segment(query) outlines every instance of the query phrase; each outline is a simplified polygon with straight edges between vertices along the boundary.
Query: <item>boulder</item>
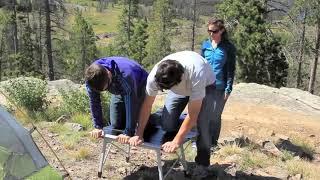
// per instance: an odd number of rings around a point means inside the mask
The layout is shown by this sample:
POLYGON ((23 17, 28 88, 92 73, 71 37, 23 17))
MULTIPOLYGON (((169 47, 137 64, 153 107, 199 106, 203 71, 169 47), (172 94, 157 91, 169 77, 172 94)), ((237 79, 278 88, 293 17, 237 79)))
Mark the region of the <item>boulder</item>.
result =
POLYGON ((65 123, 65 125, 63 126, 65 126, 71 130, 74 131, 78 132, 84 130, 83 126, 77 123, 65 123))
POLYGON ((279 157, 283 155, 283 153, 270 141, 265 141, 262 143, 263 147, 262 151, 264 151, 275 156, 279 157))
POLYGON ((60 116, 56 121, 58 123, 66 123, 69 119, 70 121, 70 116, 64 115, 60 116))
POLYGON ((221 146, 226 145, 238 145, 239 147, 243 147, 251 143, 250 142, 250 141, 248 137, 243 135, 244 134, 233 132, 230 133, 234 136, 230 137, 225 137, 221 138, 218 140, 218 144, 223 145, 221 146))

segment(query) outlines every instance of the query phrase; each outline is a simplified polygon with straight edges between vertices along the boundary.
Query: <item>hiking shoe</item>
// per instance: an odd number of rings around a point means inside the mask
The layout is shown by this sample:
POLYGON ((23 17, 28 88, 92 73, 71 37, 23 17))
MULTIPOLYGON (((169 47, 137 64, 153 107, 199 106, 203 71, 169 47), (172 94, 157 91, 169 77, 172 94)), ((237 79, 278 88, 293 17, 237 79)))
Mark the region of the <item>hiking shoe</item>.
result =
POLYGON ((192 177, 198 179, 206 178, 209 174, 208 171, 208 167, 206 166, 200 165, 196 165, 196 166, 192 171, 192 177))

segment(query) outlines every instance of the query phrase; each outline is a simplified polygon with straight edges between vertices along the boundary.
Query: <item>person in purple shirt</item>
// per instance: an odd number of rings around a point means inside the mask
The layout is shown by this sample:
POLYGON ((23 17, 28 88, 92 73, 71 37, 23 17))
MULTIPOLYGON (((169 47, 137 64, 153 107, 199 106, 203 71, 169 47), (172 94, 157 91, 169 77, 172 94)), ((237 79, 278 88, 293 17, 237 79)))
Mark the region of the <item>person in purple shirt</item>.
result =
POLYGON ((145 96, 145 87, 148 74, 138 63, 130 59, 123 57, 106 57, 97 60, 88 67, 85 72, 85 77, 86 87, 90 102, 90 106, 93 123, 95 129, 90 133, 92 137, 97 138, 102 137, 102 129, 105 125, 103 124, 102 111, 100 92, 107 91, 111 93, 110 108, 110 118, 111 128, 120 130, 124 130, 122 134, 118 135, 118 141, 124 143, 128 141, 130 137, 134 135, 139 112, 145 96))

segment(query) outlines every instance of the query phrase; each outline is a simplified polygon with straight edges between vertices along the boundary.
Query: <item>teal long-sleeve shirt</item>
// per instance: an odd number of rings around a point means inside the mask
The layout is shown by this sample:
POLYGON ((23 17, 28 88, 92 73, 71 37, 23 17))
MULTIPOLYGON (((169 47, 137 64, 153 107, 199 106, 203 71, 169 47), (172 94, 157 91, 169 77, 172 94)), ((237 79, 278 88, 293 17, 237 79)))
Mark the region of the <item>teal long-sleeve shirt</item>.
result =
POLYGON ((216 80, 215 83, 216 89, 225 90, 226 93, 230 94, 232 90, 233 83, 235 74, 236 50, 236 49, 233 44, 228 41, 221 41, 216 48, 213 48, 212 43, 210 39, 208 39, 203 42, 201 51, 201 55, 206 59, 213 69, 214 72, 216 76, 216 80))

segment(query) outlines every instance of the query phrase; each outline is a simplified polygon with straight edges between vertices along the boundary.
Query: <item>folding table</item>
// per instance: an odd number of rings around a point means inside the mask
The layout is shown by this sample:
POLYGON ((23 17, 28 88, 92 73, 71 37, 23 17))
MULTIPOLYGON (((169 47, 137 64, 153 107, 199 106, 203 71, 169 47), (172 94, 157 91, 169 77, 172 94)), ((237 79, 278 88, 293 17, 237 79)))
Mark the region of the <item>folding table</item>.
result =
MULTIPOLYGON (((166 132, 162 130, 160 126, 156 126, 151 129, 149 129, 149 133, 145 133, 144 138, 144 143, 140 147, 156 151, 157 158, 157 162, 159 175, 159 180, 164 180, 172 170, 178 161, 180 161, 183 167, 185 174, 187 173, 187 164, 185 158, 185 152, 184 154, 185 149, 182 145, 193 139, 197 137, 197 132, 192 131, 188 133, 183 144, 179 146, 180 155, 178 155, 178 158, 169 169, 166 174, 164 174, 161 161, 161 146, 164 142, 172 140, 175 134, 167 136, 166 132)), ((117 135, 114 135, 116 130, 109 128, 111 127, 107 127, 103 129, 104 131, 104 137, 98 172, 98 177, 101 178, 102 176, 103 167, 106 162, 111 146, 113 146, 117 148, 121 151, 126 155, 126 161, 129 162, 130 158, 130 145, 124 145, 124 147, 120 147, 119 145, 115 144, 117 135)))

